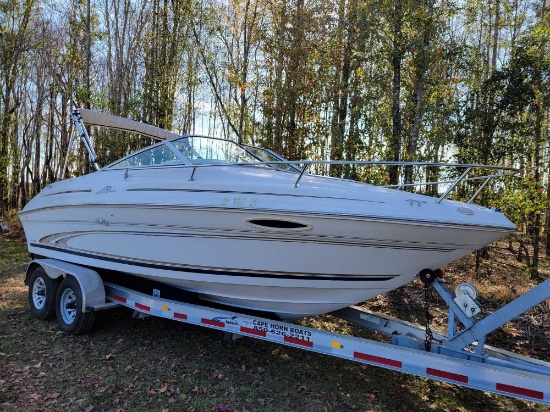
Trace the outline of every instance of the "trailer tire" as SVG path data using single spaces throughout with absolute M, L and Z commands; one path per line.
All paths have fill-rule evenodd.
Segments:
M 72 335 L 80 335 L 89 331 L 93 326 L 95 319 L 95 312 L 83 312 L 82 307 L 83 298 L 81 288 L 79 282 L 72 276 L 67 276 L 61 283 L 57 292 L 55 309 L 58 322 L 60 329 L 65 332 Z
M 36 319 L 43 320 L 54 318 L 56 314 L 55 306 L 57 291 L 59 286 L 59 282 L 49 277 L 42 267 L 38 266 L 33 272 L 28 283 L 29 287 L 28 296 L 29 305 L 31 313 Z

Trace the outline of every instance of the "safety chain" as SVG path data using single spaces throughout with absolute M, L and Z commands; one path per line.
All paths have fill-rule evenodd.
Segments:
M 429 352 L 431 349 L 432 342 L 434 339 L 433 334 L 431 328 L 431 321 L 433 320 L 433 316 L 430 313 L 430 306 L 433 299 L 432 290 L 429 284 L 424 284 L 424 290 L 425 322 L 425 351 Z

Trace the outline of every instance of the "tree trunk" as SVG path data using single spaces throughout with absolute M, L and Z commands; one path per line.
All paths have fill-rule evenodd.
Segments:
M 535 137 L 534 158 L 535 163 L 534 166 L 534 183 L 536 190 L 542 189 L 541 172 L 541 163 L 542 157 L 541 152 L 543 144 L 542 139 L 542 128 L 543 112 L 540 105 L 535 105 L 535 128 L 534 133 Z M 541 212 L 536 212 L 533 220 L 532 229 L 533 252 L 531 268 L 531 275 L 535 278 L 539 276 L 539 263 L 540 247 L 541 225 Z
M 495 7 L 495 19 L 493 37 L 492 58 L 491 65 L 492 71 L 496 70 L 497 61 L 498 47 L 499 34 L 500 20 L 500 0 L 496 0 Z
M 416 55 L 420 56 L 416 59 L 415 82 L 415 97 L 416 103 L 414 119 L 412 130 L 407 149 L 407 160 L 414 161 L 417 154 L 420 129 L 422 123 L 424 106 L 424 94 L 425 90 L 426 76 L 428 69 L 428 50 L 433 37 L 435 28 L 433 20 L 434 6 L 434 0 L 430 0 L 426 12 L 426 21 L 423 25 L 423 34 L 421 48 Z M 407 166 L 405 170 L 404 182 L 409 184 L 413 182 L 413 167 Z
M 392 67 L 393 71 L 392 86 L 392 135 L 389 144 L 389 161 L 400 161 L 402 127 L 400 103 L 401 97 L 401 66 L 403 53 L 402 34 L 403 13 L 401 0 L 396 0 L 393 12 L 393 35 Z M 390 184 L 397 184 L 399 179 L 399 170 L 398 166 L 389 166 L 389 178 Z
M 351 67 L 353 47 L 355 40 L 355 28 L 357 17 L 357 0 L 350 0 L 346 11 L 346 0 L 341 0 L 340 5 L 338 32 L 339 41 L 337 43 L 338 48 L 342 43 L 343 52 L 335 73 L 336 83 L 333 102 L 333 112 L 331 126 L 331 160 L 344 160 L 344 150 L 346 146 L 346 127 L 348 112 L 348 104 L 350 93 L 350 87 Z M 341 177 L 343 169 L 341 165 L 330 165 L 330 175 L 337 177 Z M 344 30 L 345 32 L 345 41 L 344 38 Z

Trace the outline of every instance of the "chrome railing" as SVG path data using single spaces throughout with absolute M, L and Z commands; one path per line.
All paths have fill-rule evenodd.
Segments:
M 175 167 L 192 168 L 192 172 L 189 181 L 194 180 L 198 168 L 206 167 L 233 166 L 269 166 L 284 165 L 292 167 L 298 175 L 292 186 L 298 188 L 301 180 L 311 165 L 347 165 L 421 167 L 452 167 L 466 169 L 455 179 L 435 182 L 403 183 L 396 185 L 384 186 L 401 190 L 408 187 L 448 184 L 449 186 L 445 191 L 435 202 L 440 204 L 461 182 L 485 179 L 473 196 L 466 203 L 472 203 L 473 201 L 492 179 L 509 176 L 519 172 L 519 170 L 511 167 L 501 166 L 492 166 L 477 164 L 444 163 L 440 162 L 409 162 L 387 161 L 357 161 L 335 160 L 310 160 L 288 161 L 271 152 L 272 156 L 282 159 L 277 161 L 264 161 L 240 163 L 214 163 L 194 164 L 188 159 L 173 145 L 171 141 L 184 137 L 150 126 L 115 116 L 101 114 L 101 123 L 95 124 L 102 127 L 113 128 L 146 135 L 150 137 L 165 139 L 164 132 L 173 138 L 161 142 L 168 147 L 182 163 L 178 163 Z M 99 169 L 98 160 L 87 132 L 79 108 L 71 113 L 71 118 L 86 148 L 90 155 L 90 159 L 96 169 Z M 466 177 L 473 169 L 494 170 L 502 171 L 500 173 L 489 173 L 482 176 Z M 141 168 L 139 165 L 134 167 L 121 167 L 126 169 L 125 179 L 128 175 L 128 169 Z M 117 168 L 116 163 L 105 168 Z M 160 164 L 153 167 L 173 167 Z M 63 169 L 65 170 L 68 158 L 68 152 Z M 246 151 L 246 145 L 238 145 Z
M 431 182 L 409 183 L 404 183 L 393 185 L 385 185 L 384 187 L 401 190 L 407 187 L 413 187 L 445 184 L 449 186 L 441 196 L 436 199 L 436 203 L 440 203 L 443 200 L 462 182 L 480 180 L 485 180 L 476 191 L 469 199 L 466 203 L 472 203 L 491 180 L 514 175 L 519 172 L 519 169 L 505 166 L 496 166 L 476 164 L 447 163 L 439 162 L 403 162 L 381 161 L 342 161 L 320 160 L 304 160 L 300 161 L 275 161 L 236 163 L 215 163 L 195 164 L 187 166 L 182 164 L 182 167 L 190 167 L 193 169 L 190 180 L 194 180 L 197 169 L 202 167 L 239 166 L 255 166 L 288 165 L 301 166 L 297 178 L 292 186 L 297 189 L 301 180 L 311 165 L 354 165 L 377 166 L 400 166 L 404 167 L 408 166 L 427 167 L 448 167 L 461 168 L 466 169 L 455 179 Z M 503 173 L 484 174 L 483 176 L 466 177 L 473 169 L 492 170 L 498 170 Z

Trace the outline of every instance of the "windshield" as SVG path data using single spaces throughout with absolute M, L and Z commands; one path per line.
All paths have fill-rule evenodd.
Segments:
M 243 145 L 246 150 L 250 151 L 253 155 L 257 157 L 263 161 L 268 162 L 284 161 L 287 160 L 263 148 L 256 147 L 247 145 Z M 282 164 L 273 164 L 269 166 L 279 170 L 294 172 L 301 171 L 292 165 Z
M 233 142 L 228 140 L 223 140 L 205 137 L 200 137 L 195 136 L 191 137 L 186 137 L 171 141 L 173 145 L 188 159 L 194 164 L 207 163 L 257 163 L 258 159 L 253 156 L 240 146 Z
M 158 144 L 149 148 L 134 154 L 112 165 L 115 167 L 131 167 L 156 166 L 174 164 L 181 164 L 182 162 L 170 148 L 164 144 Z
M 286 161 L 277 155 L 264 149 L 246 145 L 240 145 L 232 141 L 214 138 L 197 136 L 188 136 L 160 143 L 142 150 L 108 166 L 108 168 L 165 166 L 172 165 L 213 163 L 254 163 L 280 161 Z M 274 169 L 294 172 L 299 170 L 290 165 L 272 165 L 266 164 L 265 167 L 273 167 Z

